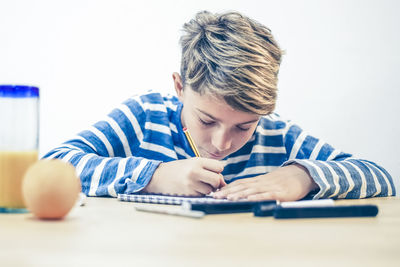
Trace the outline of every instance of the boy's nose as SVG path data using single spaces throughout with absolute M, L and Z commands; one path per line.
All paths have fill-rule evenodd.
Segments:
M 212 137 L 212 145 L 220 151 L 224 151 L 230 149 L 232 144 L 232 139 L 228 131 L 221 129 L 215 132 Z

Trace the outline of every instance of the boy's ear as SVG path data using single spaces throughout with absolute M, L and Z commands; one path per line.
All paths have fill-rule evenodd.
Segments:
M 173 81 L 174 83 L 174 87 L 176 91 L 177 95 L 179 99 L 183 97 L 183 86 L 181 76 L 176 72 L 175 71 L 172 75 Z

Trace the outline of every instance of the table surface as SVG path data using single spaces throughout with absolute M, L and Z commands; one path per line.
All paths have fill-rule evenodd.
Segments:
M 199 219 L 135 211 L 134 207 L 137 203 L 121 202 L 113 198 L 87 198 L 85 207 L 76 207 L 62 220 L 38 220 L 31 214 L 0 214 L 0 266 L 116 266 L 120 265 L 137 266 L 204 266 L 357 266 L 400 266 L 400 198 L 380 198 L 357 200 L 339 200 L 336 204 L 376 204 L 379 208 L 379 215 L 374 218 L 337 218 L 280 220 L 269 217 L 254 217 L 251 213 L 208 215 Z

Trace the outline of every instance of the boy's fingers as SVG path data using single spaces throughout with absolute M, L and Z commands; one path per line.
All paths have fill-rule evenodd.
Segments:
M 213 194 L 213 197 L 216 198 L 225 198 L 230 194 L 237 191 L 234 190 L 235 188 L 232 189 L 232 187 L 224 187 L 222 188 L 218 191 Z
M 212 192 L 213 190 L 213 188 L 208 184 L 201 182 L 200 182 L 196 185 L 196 189 L 195 190 L 199 193 L 203 195 L 206 195 Z
M 217 192 L 214 195 L 214 197 L 219 198 L 229 198 L 229 196 L 233 196 L 236 198 L 236 194 L 240 194 L 240 198 L 245 197 L 250 193 L 254 193 L 253 191 L 258 189 L 254 187 L 249 186 L 249 185 L 250 184 L 243 180 L 240 180 L 233 182 L 223 187 Z
M 207 171 L 203 173 L 205 174 L 201 176 L 200 181 L 207 184 L 211 186 L 214 190 L 220 188 L 221 183 L 221 179 L 223 179 L 222 175 L 219 173 L 215 173 L 207 170 Z
M 250 188 L 245 188 L 241 190 L 236 191 L 227 195 L 226 198 L 230 200 L 234 200 L 245 199 L 251 200 L 251 196 L 258 195 L 263 193 L 270 194 L 270 192 L 260 192 L 259 188 L 249 187 Z
M 220 173 L 223 171 L 224 167 L 224 165 L 220 162 L 216 160 L 212 159 L 204 158 L 198 158 L 196 159 L 201 160 L 203 168 L 213 172 Z
M 222 174 L 220 174 L 221 176 L 220 181 L 219 188 L 221 188 L 228 185 L 226 184 L 228 183 L 226 183 Z

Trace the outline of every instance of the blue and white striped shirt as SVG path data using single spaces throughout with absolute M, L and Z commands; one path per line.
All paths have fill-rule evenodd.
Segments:
M 189 158 L 194 156 L 182 130 L 181 119 L 182 103 L 174 96 L 149 92 L 143 95 L 132 97 L 113 110 L 104 120 L 98 122 L 88 129 L 79 133 L 76 137 L 47 153 L 43 158 L 58 158 L 71 163 L 75 166 L 82 183 L 82 191 L 89 196 L 116 196 L 120 193 L 132 193 L 140 191 L 149 183 L 154 172 L 160 163 Z M 261 118 L 252 138 L 240 149 L 223 160 L 225 167 L 222 174 L 228 183 L 234 180 L 268 173 L 281 166 L 296 163 L 305 166 L 320 189 L 313 198 L 361 198 L 379 196 L 395 196 L 395 188 L 390 174 L 383 168 L 372 162 L 355 158 L 306 133 L 298 126 L 288 121 L 283 121 L 276 113 Z

